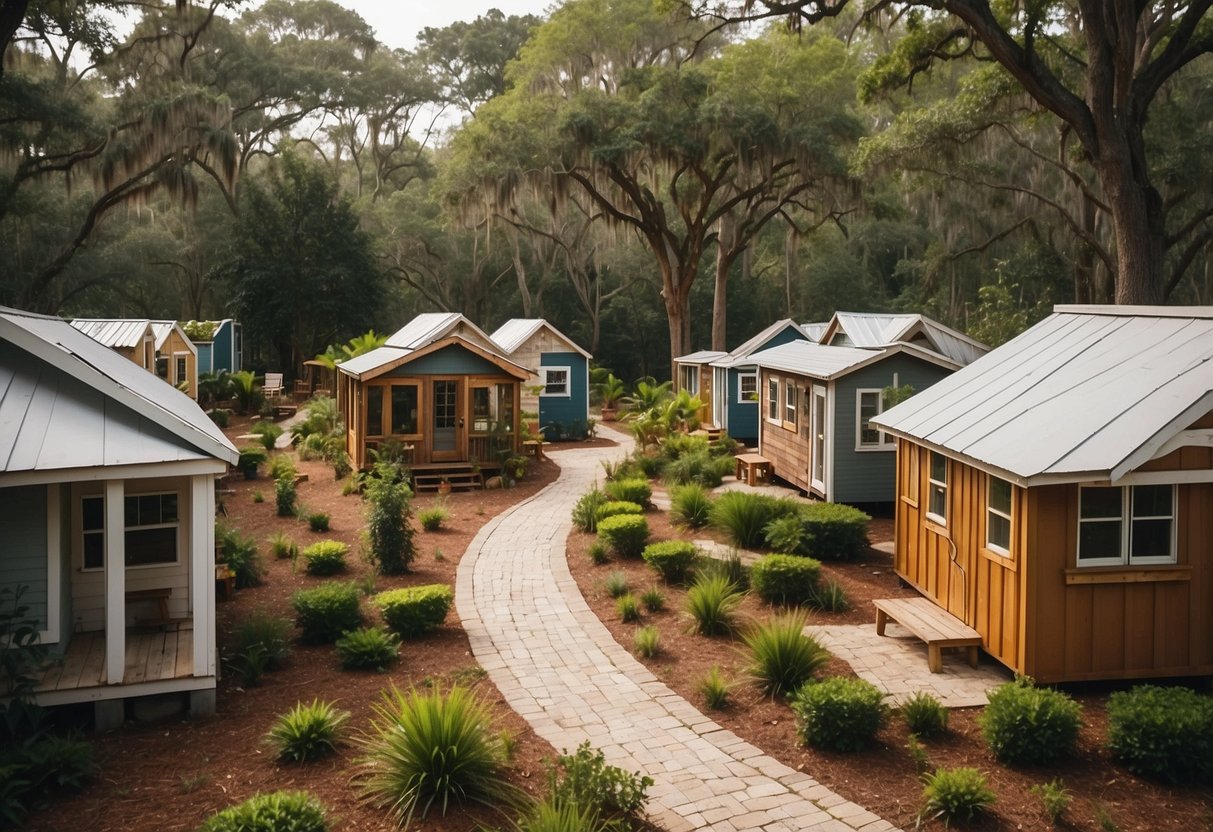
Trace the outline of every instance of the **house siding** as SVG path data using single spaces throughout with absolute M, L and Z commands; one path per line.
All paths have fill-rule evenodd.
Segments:
M 538 408 L 540 424 L 547 427 L 559 422 L 566 426 L 579 421 L 584 424 L 588 417 L 588 363 L 583 355 L 573 352 L 547 352 L 540 355 L 539 367 L 569 367 L 569 393 L 568 397 L 539 395 L 538 400 Z M 516 352 L 514 360 L 519 360 Z
M 210 341 L 198 341 L 194 342 L 198 353 L 197 364 L 198 374 L 214 372 L 214 342 Z
M 216 372 L 223 369 L 232 373 L 241 369 L 242 359 L 238 332 L 239 324 L 229 319 L 221 322 L 214 336 L 213 347 L 211 358 L 211 371 Z
M 474 353 L 456 345 L 451 345 L 421 357 L 380 376 L 398 378 L 422 375 L 472 375 L 497 376 L 501 374 L 501 370 L 498 366 Z
M 739 377 L 746 372 L 757 372 L 757 367 L 750 366 L 749 368 L 729 368 L 727 372 L 727 381 L 728 389 L 726 401 L 728 433 L 732 438 L 745 442 L 752 442 L 757 440 L 759 433 L 759 401 L 743 402 L 739 397 Z
M 47 495 L 46 486 L 0 487 L 0 538 L 4 547 L 0 555 L 0 587 L 11 589 L 26 587 L 20 602 L 29 608 L 27 615 L 37 621 L 39 629 L 48 629 L 48 608 Z

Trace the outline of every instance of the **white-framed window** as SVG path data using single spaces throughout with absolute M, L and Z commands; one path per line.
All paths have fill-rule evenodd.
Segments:
M 768 378 L 767 393 L 767 420 L 778 424 L 780 421 L 780 383 L 778 378 L 774 377 Z
M 883 389 L 860 389 L 856 391 L 856 450 L 892 450 L 896 447 L 894 437 L 885 433 L 875 426 L 870 424 L 870 420 L 883 412 Z
M 737 401 L 744 403 L 757 403 L 758 399 L 758 373 L 752 372 L 741 372 L 738 376 L 738 394 Z
M 680 365 L 679 370 L 679 385 L 680 389 L 685 391 L 692 395 L 697 395 L 699 388 L 699 368 L 695 365 Z
M 928 473 L 929 489 L 929 501 L 927 514 L 928 518 L 942 525 L 946 525 L 947 521 L 948 487 L 948 458 L 942 454 L 931 451 L 929 457 L 929 469 Z
M 986 547 L 992 551 L 1009 556 L 1011 550 L 1011 523 L 1013 486 L 1009 481 L 987 474 L 987 510 Z
M 1079 491 L 1078 536 L 1077 562 L 1078 566 L 1105 566 L 1171 564 L 1176 561 L 1175 487 L 1171 485 L 1139 485 L 1126 487 L 1082 486 Z
M 570 367 L 540 367 L 540 383 L 543 387 L 540 396 L 555 396 L 566 397 L 570 396 Z
M 793 380 L 787 380 L 784 385 L 785 389 L 784 394 L 784 422 L 793 426 L 797 425 L 798 415 L 798 390 Z
M 179 498 L 175 491 L 149 494 L 128 494 L 124 498 L 125 566 L 130 567 L 174 565 L 178 560 Z M 99 570 L 105 567 L 105 503 L 103 495 L 83 496 L 81 503 L 82 529 L 82 570 Z
M 826 388 L 814 386 L 812 392 L 813 399 L 812 420 L 813 445 L 812 450 L 812 474 L 813 484 L 820 489 L 825 489 L 826 451 L 827 444 L 826 439 Z
M 174 383 L 180 384 L 188 379 L 187 358 L 186 354 L 175 354 L 174 359 L 175 366 Z

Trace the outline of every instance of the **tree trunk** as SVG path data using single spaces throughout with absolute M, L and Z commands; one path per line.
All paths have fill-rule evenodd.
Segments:
M 735 258 L 736 227 L 732 217 L 727 214 L 721 217 L 718 225 L 711 339 L 711 350 L 727 351 L 727 285 L 731 266 Z
M 1154 305 L 1163 303 L 1166 283 L 1164 212 L 1161 197 L 1148 182 L 1138 181 L 1131 164 L 1112 161 L 1098 165 L 1101 183 L 1112 215 L 1116 243 L 1117 265 L 1114 303 L 1125 305 Z
M 521 254 L 520 246 L 517 231 L 512 236 L 512 258 L 522 306 L 522 317 L 531 319 L 532 300 L 527 283 L 526 270 Z

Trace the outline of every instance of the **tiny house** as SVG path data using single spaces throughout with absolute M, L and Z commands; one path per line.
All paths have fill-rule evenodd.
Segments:
M 690 395 L 699 399 L 703 404 L 699 412 L 699 419 L 702 424 L 720 427 L 722 415 L 714 406 L 717 398 L 712 363 L 727 357 L 729 353 L 721 351 L 702 350 L 675 358 L 676 377 L 673 384 L 675 392 L 685 391 Z
M 521 400 L 522 410 L 537 413 L 541 429 L 549 440 L 585 432 L 589 417 L 589 370 L 590 354 L 544 319 L 511 319 L 491 334 L 491 340 L 500 347 L 503 354 L 517 364 L 535 370 L 524 384 Z
M 197 398 L 198 350 L 177 322 L 164 320 L 130 319 L 73 319 L 70 325 L 107 347 L 124 356 L 139 366 L 187 393 L 192 398 Z
M 243 369 L 243 345 L 241 324 L 231 319 L 204 322 L 210 330 L 209 337 L 193 339 L 198 351 L 198 373 L 236 372 Z
M 1213 307 L 1059 306 L 1050 317 L 946 379 L 870 420 L 897 443 L 896 572 L 926 597 L 977 631 L 988 653 L 1015 672 L 1049 682 L 1211 675 L 1213 666 Z
M 154 320 L 151 323 L 154 339 L 155 353 L 155 374 L 184 392 L 192 398 L 197 400 L 198 390 L 198 359 L 197 348 L 190 340 L 180 325 L 176 321 Z

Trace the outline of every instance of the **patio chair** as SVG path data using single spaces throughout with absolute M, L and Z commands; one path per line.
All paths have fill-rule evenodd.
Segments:
M 272 373 L 266 372 L 262 389 L 263 395 L 268 399 L 278 398 L 282 394 L 283 390 L 284 377 L 283 373 Z

